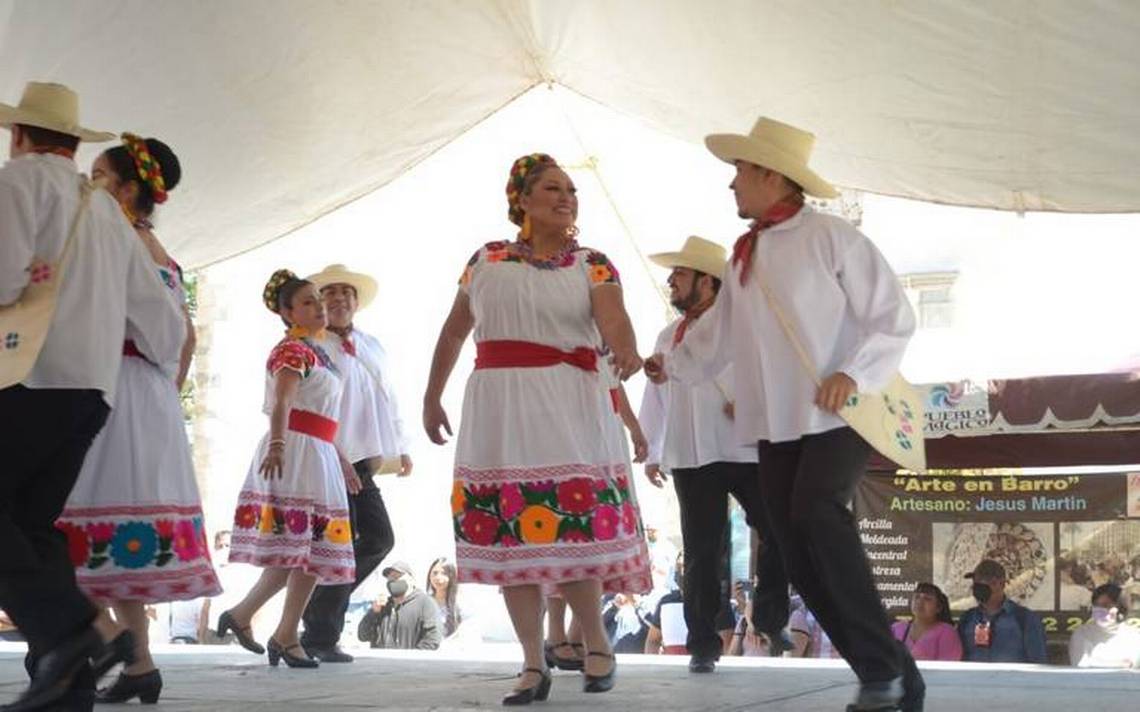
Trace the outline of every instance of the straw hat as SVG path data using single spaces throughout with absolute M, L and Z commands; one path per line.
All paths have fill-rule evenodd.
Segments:
M 836 198 L 839 194 L 837 190 L 808 167 L 816 136 L 811 133 L 765 117 L 759 117 L 749 135 L 729 134 L 712 134 L 705 138 L 706 147 L 717 157 L 730 163 L 740 160 L 772 170 L 785 176 L 803 187 L 806 193 L 821 198 Z
M 725 247 L 697 236 L 689 236 L 679 252 L 669 252 L 650 255 L 649 259 L 660 266 L 668 268 L 681 267 L 692 269 L 719 278 L 725 270 L 727 257 Z
M 364 274 L 350 271 L 342 264 L 333 264 L 325 267 L 321 272 L 308 276 L 306 279 L 314 284 L 319 292 L 323 287 L 335 284 L 346 284 L 352 286 L 356 291 L 359 310 L 368 306 L 376 296 L 377 284 L 373 278 Z
M 7 127 L 18 124 L 41 128 L 76 137 L 85 142 L 100 142 L 112 140 L 117 136 L 113 133 L 103 132 L 84 128 L 79 125 L 79 103 L 77 94 L 66 86 L 54 83 L 27 82 L 19 104 L 15 107 L 0 102 L 0 126 Z

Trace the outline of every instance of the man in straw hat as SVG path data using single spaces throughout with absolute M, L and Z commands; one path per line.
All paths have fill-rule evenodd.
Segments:
M 102 426 L 113 403 L 127 323 L 131 323 L 135 345 L 154 362 L 177 360 L 185 333 L 184 317 L 158 276 L 149 255 L 110 194 L 95 190 L 75 231 L 68 259 L 58 265 L 81 202 L 82 181 L 73 158 L 80 141 L 107 141 L 115 135 L 80 127 L 77 94 L 63 85 L 29 82 L 18 106 L 0 105 L 0 124 L 11 131 L 10 160 L 0 171 L 0 307 L 19 301 L 30 282 L 59 277 L 57 303 L 44 343 L 30 371 L 16 384 L 0 390 L 0 420 L 8 457 L 0 477 L 0 537 L 6 542 L 0 553 L 0 604 L 28 640 L 32 682 L 17 702 L 3 709 L 92 708 L 94 679 L 88 660 L 93 656 L 107 660 L 99 634 L 91 626 L 97 611 L 77 589 L 68 547 L 89 546 L 86 539 L 71 540 L 54 527 L 93 439 Z M 8 333 L 6 343 L 18 344 L 20 334 Z
M 818 213 L 804 204 L 804 194 L 832 199 L 838 192 L 808 167 L 815 136 L 796 127 L 761 117 L 748 135 L 718 134 L 705 138 L 712 154 L 736 167 L 731 185 L 740 217 L 752 220 L 751 229 L 736 241 L 722 292 L 711 313 L 708 339 L 686 339 L 676 349 L 655 357 L 646 371 L 659 380 L 666 374 L 688 383 L 715 375 L 730 361 L 734 366 L 735 430 L 738 442 L 759 442 L 760 491 L 790 580 L 862 682 L 853 710 L 921 709 L 924 692 L 921 678 L 908 653 L 894 640 L 848 505 L 856 484 L 865 472 L 870 446 L 836 414 L 852 394 L 880 390 L 895 374 L 915 325 L 914 316 L 895 274 L 871 241 L 843 219 Z M 796 333 L 804 353 L 795 348 L 785 326 Z
M 672 473 L 679 506 L 685 559 L 684 615 L 688 630 L 686 646 L 691 657 L 689 667 L 691 672 L 712 672 L 724 646 L 719 631 L 730 633 L 736 628 L 729 601 L 728 572 L 724 563 L 728 497 L 731 493 L 743 509 L 747 520 L 758 532 L 763 545 L 756 566 L 760 584 L 753 606 L 754 626 L 770 640 L 770 650 L 783 652 L 781 632 L 788 618 L 788 585 L 778 551 L 774 547 L 760 495 L 755 444 L 741 445 L 733 435 L 731 393 L 732 365 L 712 379 L 691 385 L 672 381 L 646 387 L 639 416 L 651 447 L 645 474 L 655 486 L 662 487 L 666 471 Z M 691 235 L 680 251 L 650 255 L 652 262 L 669 269 L 670 302 L 683 316 L 666 326 L 657 338 L 655 352 L 669 353 L 686 339 L 707 339 L 710 322 L 701 316 L 715 303 L 727 262 L 722 245 Z
M 328 336 L 322 343 L 344 379 L 337 444 L 355 472 L 347 483 L 356 563 L 355 583 L 316 587 L 303 614 L 305 628 L 301 641 L 308 654 L 326 663 L 352 663 L 353 657 L 339 649 L 338 645 L 352 591 L 371 574 L 393 548 L 394 534 L 382 495 L 372 479 L 383 463 L 405 477 L 412 472 L 408 443 L 387 364 L 387 355 L 377 339 L 354 327 L 354 313 L 372 303 L 377 291 L 376 281 L 370 276 L 349 270 L 342 264 L 333 264 L 307 278 L 320 290 L 328 316 Z

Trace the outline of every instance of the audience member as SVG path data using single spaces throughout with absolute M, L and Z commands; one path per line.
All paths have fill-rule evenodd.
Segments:
M 1069 653 L 1071 664 L 1078 667 L 1098 667 L 1140 669 L 1140 630 L 1124 623 L 1127 612 L 1127 603 L 1123 600 L 1121 586 L 1110 583 L 1096 587 L 1092 595 L 1092 618 L 1076 629 L 1070 638 Z
M 415 587 L 413 575 L 409 566 L 403 562 L 397 562 L 381 571 L 387 579 L 388 596 L 381 595 L 373 604 L 358 626 L 358 638 L 363 642 L 368 642 L 373 648 L 434 650 L 439 648 L 442 638 L 439 609 L 431 596 Z
M 948 597 L 940 588 L 931 583 L 922 582 L 916 586 L 911 603 L 912 619 L 908 621 L 899 621 L 893 624 L 892 631 L 896 639 L 903 642 L 916 660 L 931 660 L 958 661 L 962 659 L 962 646 L 951 617 Z
M 684 557 L 683 552 L 676 556 L 674 571 L 674 588 L 659 599 L 652 614 L 647 617 L 648 631 L 646 636 L 644 652 L 650 654 L 688 655 L 686 643 L 688 632 L 683 613 L 683 603 Z
M 1041 618 L 1035 613 L 1005 597 L 1006 573 L 1002 565 L 993 560 L 985 559 L 966 577 L 973 579 L 973 596 L 980 604 L 963 614 L 958 623 L 958 630 L 964 651 L 964 660 L 974 662 L 1045 663 L 1047 659 L 1045 633 Z
M 455 634 L 463 620 L 462 611 L 457 602 L 458 581 L 455 564 L 451 562 L 445 557 L 441 557 L 434 560 L 429 568 L 426 590 L 435 602 L 439 610 L 441 631 L 444 638 L 450 637 Z
M 638 595 L 619 593 L 617 594 L 607 594 L 603 599 L 603 621 L 615 652 L 620 653 L 644 653 L 649 628 L 638 607 Z

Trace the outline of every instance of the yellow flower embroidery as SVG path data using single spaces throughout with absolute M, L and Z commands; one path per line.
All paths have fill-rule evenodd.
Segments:
M 274 529 L 274 508 L 270 505 L 267 504 L 262 506 L 259 527 L 259 531 L 263 533 L 272 533 Z
M 612 273 L 609 268 L 603 265 L 596 265 L 591 268 L 590 275 L 591 281 L 596 284 L 603 283 L 611 279 Z
M 453 485 L 451 497 L 451 508 L 453 516 L 457 516 L 464 511 L 466 503 L 466 498 L 464 493 L 464 489 L 461 482 L 457 481 Z
M 332 519 L 325 532 L 325 536 L 328 541 L 337 544 L 345 544 L 351 542 L 351 533 L 350 524 L 347 519 Z
M 543 544 L 548 544 L 556 541 L 559 518 L 553 511 L 546 507 L 538 505 L 534 505 L 526 507 L 519 516 L 520 533 L 523 540 L 528 543 Z

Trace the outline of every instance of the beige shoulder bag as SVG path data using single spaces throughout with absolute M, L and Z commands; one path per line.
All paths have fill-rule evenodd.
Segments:
M 52 323 L 62 279 L 73 255 L 76 238 L 82 218 L 90 202 L 90 196 L 97 186 L 83 176 L 80 200 L 63 249 L 57 262 L 49 262 L 37 257 L 29 266 L 30 282 L 16 302 L 0 308 L 0 390 L 19 383 L 26 379 L 36 362 Z
M 878 452 L 907 470 L 923 473 L 927 470 L 923 433 L 924 415 L 921 399 L 912 385 L 896 372 L 892 380 L 880 393 L 858 393 L 850 397 L 837 414 Z M 769 305 L 798 355 L 808 375 L 818 387 L 823 382 L 799 337 L 794 326 L 775 298 L 762 274 L 753 273 L 764 292 Z

